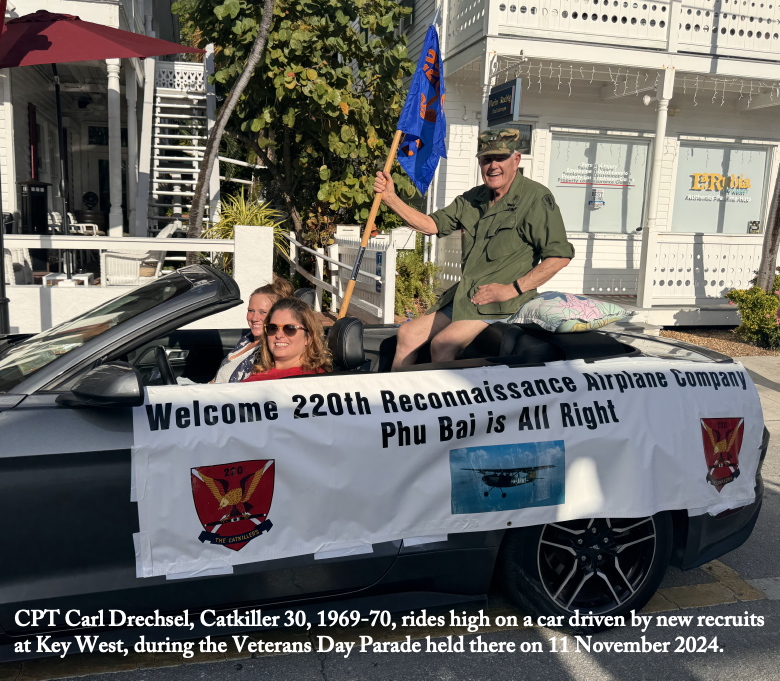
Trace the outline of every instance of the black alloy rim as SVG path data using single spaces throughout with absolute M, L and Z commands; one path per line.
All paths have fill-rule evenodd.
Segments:
M 652 517 L 637 519 L 614 518 L 578 520 L 544 525 L 538 545 L 537 558 L 541 582 L 549 598 L 558 606 L 568 612 L 604 614 L 616 610 L 627 601 L 642 587 L 650 572 L 657 549 L 657 530 Z

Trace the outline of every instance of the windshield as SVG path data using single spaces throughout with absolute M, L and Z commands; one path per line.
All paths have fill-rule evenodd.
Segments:
M 52 328 L 7 349 L 0 357 L 0 394 L 11 390 L 29 375 L 112 328 L 145 312 L 164 302 L 181 295 L 192 288 L 192 283 L 180 275 L 155 280 L 69 321 Z
M 666 359 L 675 359 L 700 362 L 722 361 L 718 353 L 708 354 L 708 350 L 704 348 L 699 351 L 692 347 L 682 347 L 663 338 L 649 338 L 645 336 L 640 337 L 618 332 L 608 333 L 623 343 L 639 349 L 643 354 Z

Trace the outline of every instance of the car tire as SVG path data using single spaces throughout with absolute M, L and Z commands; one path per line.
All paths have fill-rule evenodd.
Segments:
M 644 518 L 606 518 L 577 520 L 517 529 L 505 533 L 498 569 L 498 576 L 508 597 L 533 616 L 557 616 L 560 624 L 555 628 L 573 633 L 595 632 L 615 625 L 607 621 L 593 625 L 571 620 L 577 610 L 582 615 L 616 616 L 629 614 L 631 610 L 639 611 L 652 597 L 662 580 L 669 562 L 673 543 L 673 527 L 670 513 L 665 512 Z

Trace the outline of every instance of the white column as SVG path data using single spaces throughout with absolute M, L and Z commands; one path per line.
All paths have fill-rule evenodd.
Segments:
M 661 82 L 657 90 L 658 107 L 655 136 L 653 143 L 653 163 L 648 189 L 646 219 L 642 233 L 642 244 L 637 301 L 639 307 L 646 308 L 652 307 L 653 299 L 653 285 L 657 259 L 658 237 L 656 224 L 658 203 L 669 102 L 673 94 L 675 69 L 667 66 L 661 77 Z
M 448 38 L 449 23 L 449 10 L 450 0 L 439 0 L 436 4 L 437 8 L 440 13 L 439 25 L 437 29 L 439 33 L 440 50 L 442 57 L 442 67 L 444 70 L 444 61 L 446 54 Z
M 109 192 L 110 200 L 109 223 L 109 235 L 113 237 L 123 237 L 122 196 L 121 153 L 121 99 L 120 76 L 120 59 L 114 59 L 106 60 L 108 76 L 108 88 L 107 92 L 108 106 L 109 162 Z
M 154 10 L 153 5 L 153 0 L 144 0 L 144 23 L 146 35 L 150 37 L 156 37 L 155 32 L 153 29 L 153 14 Z
M 130 236 L 146 236 L 145 229 L 139 232 L 136 217 L 136 200 L 138 180 L 138 132 L 137 101 L 137 77 L 135 69 L 129 63 L 126 72 L 126 91 L 128 143 L 127 152 L 127 186 L 126 191 L 128 203 L 128 220 Z
M 681 0 L 672 0 L 669 4 L 667 39 L 667 51 L 670 53 L 676 53 L 678 50 L 679 34 L 680 22 L 674 19 L 681 16 Z
M 236 225 L 234 229 L 234 240 L 235 248 L 233 277 L 240 289 L 242 297 L 247 302 L 252 291 L 256 288 L 273 281 L 274 229 L 270 226 L 248 226 Z M 237 318 L 241 317 L 238 323 L 243 323 L 244 309 L 240 309 Z M 215 248 L 218 248 L 218 242 L 215 242 Z
M 485 42 L 486 48 L 484 54 L 482 85 L 482 96 L 481 111 L 479 125 L 480 132 L 485 130 L 490 127 L 487 121 L 488 103 L 492 80 L 492 68 L 495 55 L 490 53 L 489 49 L 490 45 L 490 40 L 486 38 Z
M 209 42 L 206 46 L 206 53 L 204 57 L 204 77 L 206 97 L 207 135 L 211 132 L 216 120 L 216 93 L 214 84 L 209 81 L 214 72 L 214 44 Z M 216 159 L 209 180 L 209 208 L 208 212 L 209 218 L 212 222 L 218 221 L 220 209 L 220 170 L 219 161 Z M 199 145 L 205 146 L 205 141 L 198 141 Z
M 15 140 L 13 135 L 5 132 L 5 155 L 0 164 L 0 190 L 3 194 L 2 201 L 3 212 L 14 213 L 18 212 L 16 188 Z M 0 73 L 0 82 L 2 86 L 2 99 L 0 99 L 0 117 L 6 131 L 13 131 L 14 104 L 12 96 L 10 69 L 2 69 Z
M 152 157 L 154 115 L 155 58 L 147 58 L 144 62 L 144 84 L 142 106 L 142 119 L 138 165 L 138 177 L 137 192 L 135 196 L 128 199 L 136 201 L 136 223 L 134 227 L 137 234 L 141 236 L 148 236 L 148 222 L 150 190 L 150 182 Z M 133 231 L 133 226 L 131 226 L 131 234 Z

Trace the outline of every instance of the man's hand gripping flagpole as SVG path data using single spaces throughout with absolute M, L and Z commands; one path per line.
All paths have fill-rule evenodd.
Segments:
M 384 168 L 384 173 L 389 173 L 397 153 L 399 162 L 422 195 L 426 194 L 440 157 L 447 157 L 444 142 L 446 132 L 446 124 L 443 107 L 445 96 L 441 55 L 435 25 L 430 25 L 419 61 L 403 108 Z M 339 311 L 339 319 L 346 316 L 364 254 L 368 244 L 382 199 L 382 194 L 376 193 L 362 236 L 361 243 Z
M 375 194 L 371 208 L 362 236 L 360 247 L 339 310 L 338 318 L 340 319 L 346 316 L 362 261 L 369 240 L 375 226 L 375 221 L 382 199 L 382 194 Z M 390 172 L 403 132 L 400 130 L 396 130 L 384 168 L 384 172 Z

